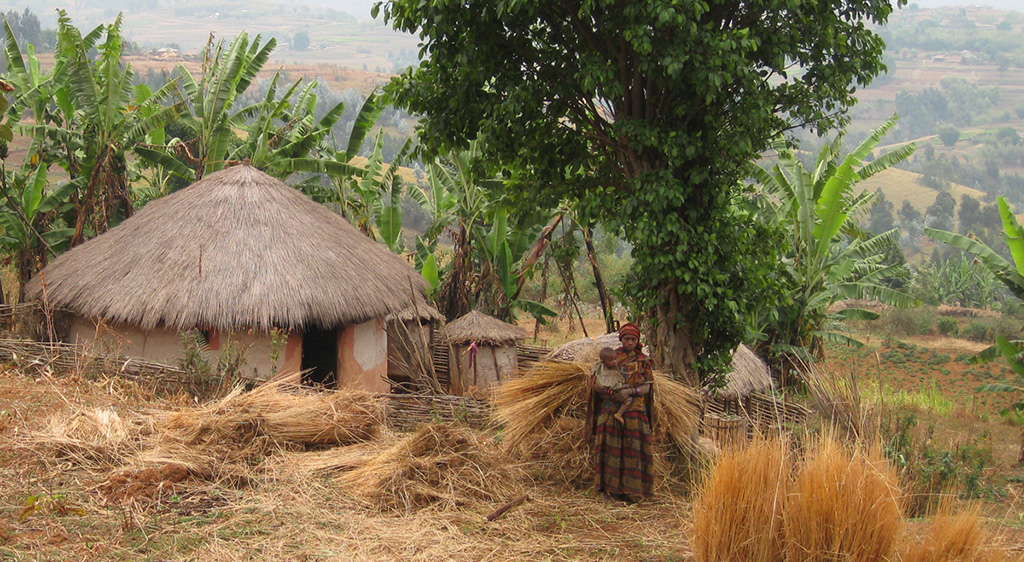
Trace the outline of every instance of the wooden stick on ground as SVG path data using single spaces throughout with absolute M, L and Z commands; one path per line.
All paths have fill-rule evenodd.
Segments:
M 520 504 L 529 499 L 529 494 L 525 494 L 516 498 L 502 506 L 484 518 L 489 522 L 493 521 L 498 518 L 510 509 Z

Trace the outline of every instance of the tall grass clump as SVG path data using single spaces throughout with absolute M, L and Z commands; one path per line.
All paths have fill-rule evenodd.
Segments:
M 918 540 L 907 541 L 899 550 L 901 562 L 1000 562 L 1006 559 L 1005 554 L 993 545 L 993 539 L 990 533 L 981 526 L 978 510 L 970 509 L 954 514 L 948 506 L 944 506 L 942 512 L 933 519 L 922 537 Z
M 784 552 L 783 533 L 783 510 L 789 477 L 792 468 L 786 444 L 779 440 L 759 440 L 744 449 L 727 449 L 710 470 L 699 489 L 694 503 L 691 533 L 694 555 L 698 562 L 724 561 L 773 562 L 781 560 Z
M 859 562 L 880 562 L 892 559 L 903 525 L 900 505 L 897 473 L 879 453 L 851 451 L 833 439 L 825 438 L 816 444 L 796 476 L 786 503 L 784 520 L 787 562 L 817 562 L 831 560 L 855 560 Z

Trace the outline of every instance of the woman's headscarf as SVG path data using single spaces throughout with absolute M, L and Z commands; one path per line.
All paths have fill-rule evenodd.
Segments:
M 619 327 L 619 340 L 621 341 L 624 336 L 631 335 L 635 337 L 639 340 L 641 336 L 641 333 L 639 327 L 632 323 L 627 323 Z

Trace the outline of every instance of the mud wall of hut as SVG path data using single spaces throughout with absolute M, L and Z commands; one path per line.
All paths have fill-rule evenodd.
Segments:
M 457 359 L 454 363 L 456 368 L 451 371 L 450 393 L 457 395 L 486 395 L 488 390 L 500 382 L 507 380 L 515 376 L 518 370 L 516 349 L 514 345 L 501 347 L 479 346 L 474 360 L 471 364 L 468 346 L 461 345 L 454 348 Z
M 388 342 L 383 319 L 376 319 L 361 324 L 345 326 L 339 330 L 338 345 L 338 386 L 385 393 L 390 391 L 390 384 L 387 380 L 387 356 Z
M 96 323 L 92 320 L 77 316 L 72 320 L 68 338 L 69 342 L 85 346 L 98 353 L 113 353 L 142 358 L 170 365 L 177 365 L 185 356 L 185 348 L 177 331 L 161 328 L 146 330 L 133 326 L 121 324 L 112 326 Z M 275 372 L 295 372 L 301 370 L 301 334 L 291 333 L 279 352 L 276 367 L 271 362 L 272 339 L 270 335 L 244 332 L 228 333 L 209 331 L 206 358 L 212 364 L 216 364 L 220 354 L 230 345 L 240 348 L 248 347 L 245 353 L 246 363 L 239 374 L 244 377 L 259 380 L 267 380 Z

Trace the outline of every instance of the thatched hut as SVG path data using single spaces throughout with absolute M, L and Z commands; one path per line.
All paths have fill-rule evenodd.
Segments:
M 523 328 L 502 321 L 477 311 L 473 311 L 446 325 L 443 331 L 445 341 L 450 347 L 450 393 L 458 395 L 482 393 L 495 384 L 513 377 L 518 371 L 516 348 L 517 341 L 524 339 L 529 335 Z
M 384 318 L 388 341 L 388 377 L 392 382 L 401 384 L 416 381 L 432 367 L 432 350 L 434 343 L 434 327 L 444 321 L 444 317 L 421 296 L 417 295 L 415 304 Z
M 54 260 L 28 287 L 29 295 L 73 315 L 68 341 L 90 344 L 116 345 L 126 355 L 173 363 L 184 355 L 180 332 L 202 330 L 212 354 L 222 350 L 229 340 L 248 347 L 242 375 L 263 380 L 275 371 L 309 370 L 312 381 L 386 392 L 387 346 L 384 317 L 413 305 L 413 294 L 425 290 L 425 281 L 405 261 L 366 237 L 341 217 L 276 179 L 244 163 L 213 174 L 185 189 L 155 201 L 110 231 L 73 249 Z

